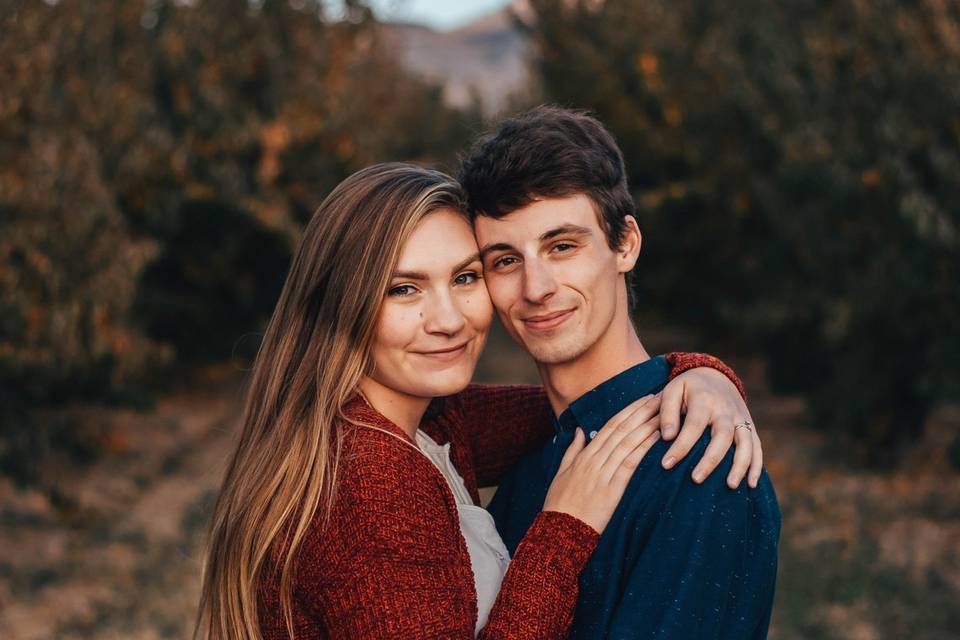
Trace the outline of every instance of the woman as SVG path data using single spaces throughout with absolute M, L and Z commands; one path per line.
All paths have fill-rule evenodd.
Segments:
M 404 164 L 372 166 L 344 180 L 324 201 L 307 226 L 254 365 L 238 445 L 229 464 L 213 518 L 197 630 L 206 638 L 368 638 L 372 637 L 515 638 L 561 637 L 569 624 L 577 594 L 577 579 L 637 464 L 656 439 L 658 398 L 647 398 L 626 408 L 587 446 L 581 433 L 567 452 L 541 512 L 510 561 L 488 514 L 479 508 L 478 486 L 493 485 L 510 465 L 552 433 L 552 413 L 539 387 L 468 386 L 493 316 L 473 235 L 464 213 L 461 188 L 444 174 Z M 674 373 L 701 360 L 673 354 Z M 704 399 L 685 396 L 687 406 Z

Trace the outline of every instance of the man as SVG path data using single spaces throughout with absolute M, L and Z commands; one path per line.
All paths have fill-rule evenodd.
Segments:
M 489 508 L 511 554 L 541 507 L 549 485 L 578 425 L 591 440 L 608 419 L 635 399 L 660 391 L 670 371 L 663 357 L 649 357 L 631 321 L 629 278 L 640 252 L 642 238 L 627 185 L 622 154 L 602 124 L 583 113 L 542 106 L 502 124 L 494 134 L 479 142 L 465 158 L 460 178 L 467 192 L 490 295 L 505 329 L 535 359 L 555 415 L 556 436 L 539 451 L 524 459 L 502 482 Z M 765 638 L 769 624 L 776 574 L 780 512 L 770 479 L 760 466 L 750 469 L 749 486 L 728 489 L 720 472 L 703 479 L 696 455 L 688 455 L 672 469 L 671 451 L 662 439 L 642 462 L 582 575 L 570 638 Z M 706 433 L 692 449 L 706 463 L 725 449 Z M 738 441 L 753 436 L 751 423 L 742 421 L 734 430 Z M 725 455 L 718 470 L 730 470 L 734 463 L 732 450 Z

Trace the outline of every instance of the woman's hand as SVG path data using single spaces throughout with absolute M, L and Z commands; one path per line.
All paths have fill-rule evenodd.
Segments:
M 678 375 L 662 391 L 660 415 L 662 436 L 666 440 L 676 439 L 661 461 L 667 470 L 687 454 L 699 439 L 709 423 L 711 427 L 711 441 L 692 474 L 694 482 L 700 483 L 713 471 L 722 460 L 732 443 L 736 443 L 733 465 L 727 479 L 728 486 L 736 489 L 749 469 L 748 485 L 752 488 L 756 487 L 762 471 L 763 458 L 761 444 L 748 409 L 737 388 L 723 373 L 711 368 L 699 367 Z M 746 421 L 750 421 L 751 428 L 735 428 Z M 685 414 L 682 429 L 678 429 L 682 413 Z
M 583 430 L 578 427 L 572 442 L 566 451 L 546 496 L 543 510 L 567 513 L 587 523 L 599 533 L 603 532 L 618 504 L 633 473 L 645 455 L 660 438 L 659 426 L 660 394 L 653 396 L 646 396 L 630 404 L 608 421 L 593 440 L 586 445 Z

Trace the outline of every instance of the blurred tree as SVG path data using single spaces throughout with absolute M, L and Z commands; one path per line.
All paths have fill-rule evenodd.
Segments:
M 718 3 L 701 0 L 532 0 L 533 18 L 527 25 L 538 52 L 534 63 L 548 100 L 594 110 L 617 136 L 625 153 L 643 230 L 649 234 L 638 293 L 647 304 L 713 334 L 732 335 L 768 356 L 770 378 L 777 389 L 807 394 L 813 424 L 837 434 L 859 460 L 883 465 L 894 461 L 902 443 L 917 436 L 936 401 L 960 396 L 960 41 L 960 3 L 946 2 L 769 1 Z
M 119 0 L 18 1 L 0 17 L 0 300 L 0 422 L 0 456 L 5 464 L 38 448 L 43 429 L 29 422 L 32 408 L 81 401 L 122 399 L 186 355 L 189 361 L 225 359 L 242 334 L 258 330 L 275 303 L 290 251 L 304 223 L 331 187 L 351 172 L 374 161 L 404 159 L 433 163 L 449 162 L 476 124 L 478 114 L 447 109 L 438 87 L 407 75 L 369 11 L 359 2 L 347 1 L 345 19 L 335 22 L 325 16 L 323 0 L 146 0 L 138 3 Z

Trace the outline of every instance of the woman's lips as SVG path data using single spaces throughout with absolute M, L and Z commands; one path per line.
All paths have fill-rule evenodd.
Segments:
M 572 316 L 574 309 L 568 309 L 547 314 L 543 314 L 523 319 L 523 323 L 528 329 L 539 332 L 551 330 L 555 328 Z
M 439 361 L 453 361 L 465 354 L 470 341 L 467 341 L 458 346 L 437 350 L 415 352 L 421 355 Z

